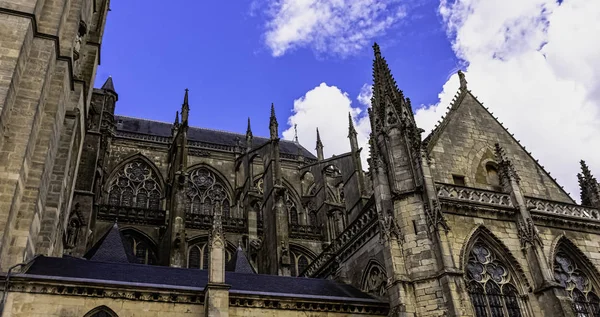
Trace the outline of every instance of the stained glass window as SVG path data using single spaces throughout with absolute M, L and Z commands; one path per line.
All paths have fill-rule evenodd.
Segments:
M 139 235 L 134 233 L 130 231 L 131 232 L 125 232 L 124 235 L 127 240 L 131 244 L 133 252 L 135 256 L 140 264 L 156 264 L 156 254 L 153 248 L 147 240 Z
M 522 317 L 518 294 L 513 278 L 504 264 L 496 258 L 495 254 L 488 247 L 481 243 L 476 243 L 473 247 L 470 253 L 467 265 L 467 282 L 468 290 L 475 313 L 476 317 L 498 317 L 503 316 L 518 317 Z
M 556 254 L 554 261 L 554 274 L 555 280 L 563 286 L 573 301 L 573 309 L 577 317 L 596 317 L 600 316 L 600 301 L 593 286 L 588 277 L 580 268 L 574 260 L 568 254 L 565 250 L 559 250 Z
M 219 178 L 211 171 L 206 168 L 201 167 L 192 171 L 190 174 L 190 180 L 187 191 L 187 204 L 186 209 L 189 214 L 199 214 L 210 215 L 214 214 L 214 209 L 217 202 L 221 204 L 224 217 L 230 217 L 230 199 L 225 186 Z
M 118 172 L 110 184 L 109 188 L 108 201 L 108 205 L 145 208 L 150 209 L 159 209 L 161 193 L 157 175 L 147 163 L 141 159 L 136 159 L 124 165 L 122 169 Z

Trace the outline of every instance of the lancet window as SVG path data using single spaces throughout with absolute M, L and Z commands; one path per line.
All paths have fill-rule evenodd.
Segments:
M 197 214 L 212 215 L 214 212 L 215 205 L 218 201 L 222 207 L 222 215 L 225 217 L 231 217 L 230 206 L 230 199 L 225 186 L 221 180 L 211 171 L 206 168 L 201 167 L 192 171 L 190 174 L 190 179 L 187 192 L 186 211 L 191 214 Z
M 591 282 L 589 277 L 565 251 L 559 249 L 554 258 L 554 274 L 555 280 L 563 286 L 573 301 L 573 308 L 576 316 L 581 317 L 595 317 L 600 316 L 600 300 L 597 291 Z
M 299 222 L 298 210 L 296 204 L 289 193 L 286 190 L 285 197 L 285 205 L 289 215 L 289 220 L 291 224 L 298 224 Z
M 293 276 L 297 276 L 303 272 L 308 266 L 311 261 L 311 260 L 308 255 L 303 253 L 303 252 L 296 250 L 292 250 L 291 254 L 292 256 L 291 261 L 292 259 L 291 266 L 291 275 Z
M 207 270 L 209 265 L 210 257 L 209 258 L 210 253 L 210 249 L 206 241 L 202 242 L 193 245 L 189 248 L 188 255 L 188 268 L 192 268 L 201 269 Z M 226 248 L 225 254 L 227 263 L 231 259 L 232 251 Z
M 523 316 L 521 312 L 519 294 L 515 285 L 516 281 L 508 269 L 506 265 L 499 260 L 489 247 L 482 243 L 476 243 L 471 250 L 466 267 L 467 288 L 477 317 L 498 317 L 502 316 L 515 317 Z
M 131 246 L 134 254 L 136 258 L 140 264 L 156 264 L 156 253 L 151 243 L 145 238 L 139 234 L 132 232 L 124 232 L 124 236 Z
M 136 159 L 123 166 L 113 179 L 109 186 L 108 205 L 119 206 L 135 207 L 151 209 L 160 209 L 161 192 L 157 175 L 147 163 L 140 159 Z

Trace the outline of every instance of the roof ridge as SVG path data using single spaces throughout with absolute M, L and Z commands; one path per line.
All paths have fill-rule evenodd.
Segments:
M 172 125 L 174 123 L 170 122 L 160 121 L 156 120 L 143 118 L 130 116 L 125 115 L 115 114 L 115 117 L 122 117 L 126 118 L 133 119 L 141 120 L 154 122 L 168 124 L 168 125 Z
M 528 155 L 531 160 L 537 164 L 546 175 L 552 180 L 559 190 L 563 192 L 572 203 L 576 204 L 576 202 L 566 190 L 559 183 L 545 168 L 544 166 L 540 164 L 539 160 L 534 158 L 531 152 L 527 150 L 525 146 L 522 145 L 520 141 L 515 138 L 514 134 L 509 132 L 509 131 L 487 107 L 469 90 L 463 90 L 459 89 L 458 93 L 453 100 L 444 116 L 442 116 L 441 122 L 434 129 L 424 140 L 427 144 L 427 152 L 431 152 L 433 145 L 443 130 L 450 120 L 451 115 L 455 112 L 462 103 L 462 101 L 467 94 L 470 94 L 473 99 L 489 114 L 521 149 Z

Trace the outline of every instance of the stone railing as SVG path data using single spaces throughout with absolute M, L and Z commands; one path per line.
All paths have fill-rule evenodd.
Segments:
M 479 189 L 471 188 L 448 184 L 443 184 L 437 183 L 436 186 L 438 198 L 443 199 L 448 199 L 465 202 L 488 205 L 491 206 L 505 208 L 515 208 L 509 194 Z
M 117 130 L 116 132 L 116 136 L 126 138 L 140 140 L 155 142 L 160 143 L 171 143 L 172 137 L 168 137 L 146 134 L 124 131 Z
M 546 200 L 539 199 L 530 197 L 526 197 L 526 204 L 528 209 L 533 212 L 540 212 L 554 214 L 563 216 L 567 216 L 576 217 L 595 220 L 600 220 L 600 214 L 599 210 L 592 208 L 578 205 Z
M 303 239 L 316 240 L 322 240 L 322 231 L 320 226 L 306 225 L 293 224 L 289 224 L 290 232 L 290 237 L 293 238 Z
M 158 225 L 164 225 L 165 223 L 166 212 L 162 210 L 149 209 L 143 208 L 123 206 L 99 205 L 97 219 L 109 221 L 117 221 L 121 223 Z
M 322 277 L 327 274 L 322 273 L 325 271 L 331 271 L 335 269 L 336 265 L 331 261 L 343 261 L 353 252 L 360 247 L 361 243 L 372 236 L 375 232 L 368 228 L 373 228 L 377 221 L 377 213 L 374 204 L 369 204 L 363 211 L 361 215 L 344 230 L 322 253 L 318 255 L 300 275 L 304 277 Z M 368 230 L 370 234 L 365 234 Z M 362 235 L 364 239 L 360 239 Z
M 188 213 L 186 215 L 186 227 L 194 229 L 208 229 L 212 228 L 213 220 L 213 215 L 200 214 Z M 238 218 L 228 217 L 222 216 L 222 224 L 223 228 L 226 232 L 230 232 L 243 233 L 247 232 L 247 220 L 242 218 Z

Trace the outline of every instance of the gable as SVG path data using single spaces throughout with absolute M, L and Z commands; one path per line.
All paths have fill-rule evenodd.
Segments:
M 465 186 L 490 190 L 498 190 L 498 185 L 489 180 L 495 166 L 494 144 L 499 143 L 505 150 L 516 169 L 521 179 L 521 186 L 525 195 L 543 199 L 574 203 L 568 195 L 548 174 L 535 160 L 481 104 L 469 91 L 462 91 L 447 116 L 438 129 L 428 137 L 429 141 L 428 150 L 434 164 L 433 176 L 436 182 L 453 183 L 453 175 L 465 178 Z

